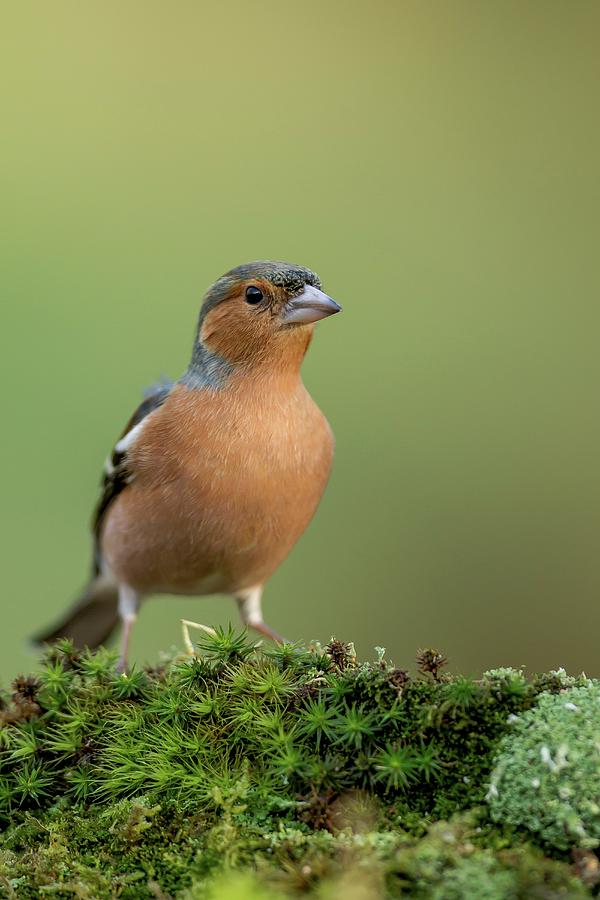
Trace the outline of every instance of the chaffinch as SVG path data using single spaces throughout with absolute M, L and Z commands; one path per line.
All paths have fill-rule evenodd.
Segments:
M 322 291 L 318 276 L 307 268 L 278 262 L 255 262 L 234 268 L 215 282 L 203 299 L 189 368 L 176 383 L 155 385 L 135 411 L 107 461 L 99 500 L 93 520 L 93 576 L 79 599 L 56 626 L 36 637 L 40 643 L 67 636 L 78 646 L 96 647 L 107 639 L 121 620 L 123 626 L 119 667 L 125 669 L 130 636 L 141 602 L 151 594 L 205 595 L 223 592 L 236 598 L 243 623 L 275 641 L 279 636 L 264 623 L 260 604 L 264 585 L 292 548 L 314 515 L 330 474 L 334 441 L 330 426 L 302 383 L 299 371 L 317 321 L 340 311 L 340 306 Z

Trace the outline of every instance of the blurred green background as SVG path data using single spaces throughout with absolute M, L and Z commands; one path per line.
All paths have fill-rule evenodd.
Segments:
M 3 606 L 0 667 L 4 679 L 34 662 L 24 637 L 59 613 L 85 579 L 89 555 L 88 523 L 103 461 L 144 387 L 162 374 L 178 376 L 187 364 L 200 297 L 213 279 L 235 264 L 257 258 L 279 258 L 309 265 L 321 274 L 326 290 L 344 306 L 344 314 L 321 324 L 304 368 L 305 380 L 338 436 L 334 475 L 314 523 L 266 590 L 266 620 L 290 638 L 353 638 L 362 654 L 383 643 L 398 664 L 411 665 L 417 646 L 440 646 L 454 668 L 473 673 L 491 665 L 525 663 L 532 669 L 560 666 L 600 674 L 597 650 L 600 616 L 599 208 L 600 6 L 595 2 L 459 2 L 63 3 L 50 4 L 23 2 L 4 8 L 1 51 L 2 489 Z M 143 662 L 180 640 L 180 616 L 211 624 L 238 620 L 232 600 L 218 598 L 149 601 L 134 635 L 134 657 Z

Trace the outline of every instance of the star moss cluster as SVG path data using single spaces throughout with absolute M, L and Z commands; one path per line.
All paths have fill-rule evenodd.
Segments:
M 64 641 L 49 650 L 38 675 L 15 680 L 0 713 L 0 896 L 35 897 L 47 892 L 67 897 L 252 897 L 327 890 L 354 872 L 347 896 L 360 886 L 364 897 L 521 897 L 527 884 L 554 885 L 548 897 L 589 895 L 560 850 L 554 860 L 525 845 L 512 826 L 492 822 L 485 803 L 497 748 L 516 717 L 529 714 L 540 698 L 590 686 L 586 679 L 568 679 L 560 672 L 528 680 L 514 668 L 489 671 L 479 681 L 443 674 L 444 656 L 432 650 L 419 652 L 416 678 L 386 661 L 382 650 L 374 662 L 357 664 L 352 645 L 333 640 L 326 646 L 257 648 L 246 636 L 226 629 L 202 640 L 197 657 L 174 659 L 156 668 L 115 676 L 113 656 L 106 651 L 78 653 Z M 468 893 L 476 882 L 480 893 Z

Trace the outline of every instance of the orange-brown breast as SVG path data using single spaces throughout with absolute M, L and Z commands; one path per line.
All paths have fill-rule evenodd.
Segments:
M 192 390 L 178 384 L 162 407 L 149 416 L 128 456 L 135 479 L 119 496 L 107 514 L 101 541 L 103 557 L 115 577 L 143 593 L 227 593 L 264 583 L 280 564 L 312 518 L 328 480 L 333 450 L 333 436 L 326 420 L 298 378 L 244 377 L 219 390 Z

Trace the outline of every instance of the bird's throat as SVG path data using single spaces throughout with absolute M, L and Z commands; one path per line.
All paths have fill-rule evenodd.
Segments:
M 208 388 L 215 390 L 223 388 L 229 380 L 233 372 L 233 367 L 228 361 L 218 354 L 213 352 L 200 341 L 196 341 L 188 369 L 180 380 L 186 387 L 199 389 Z

